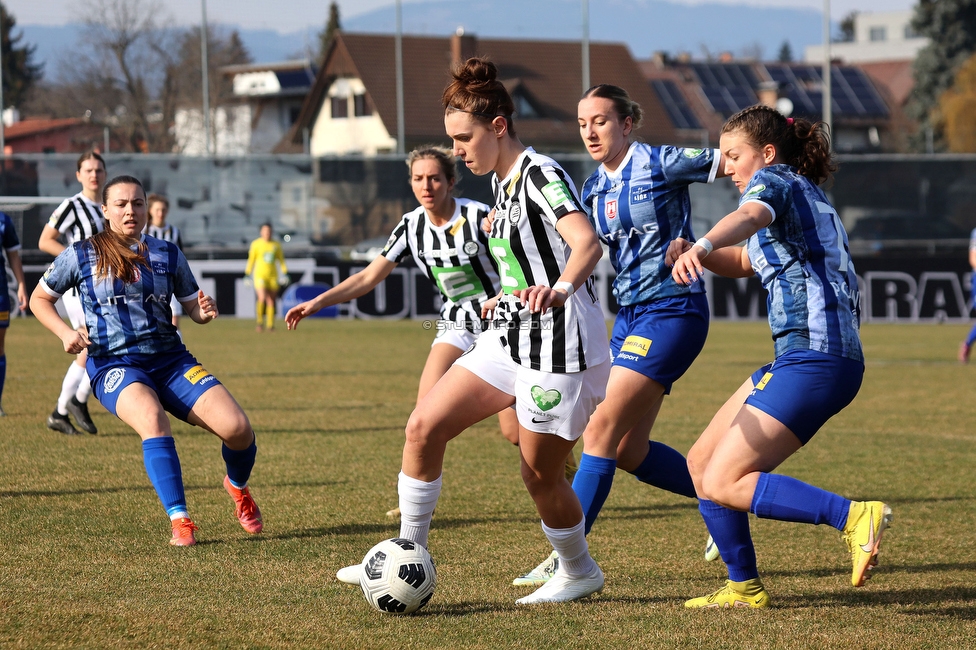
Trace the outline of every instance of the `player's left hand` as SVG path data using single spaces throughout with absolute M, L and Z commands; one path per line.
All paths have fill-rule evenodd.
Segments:
M 701 263 L 701 259 L 706 253 L 704 247 L 692 247 L 680 255 L 675 261 L 672 270 L 672 277 L 677 284 L 687 286 L 698 282 L 704 276 L 704 269 Z
M 212 297 L 205 295 L 203 291 L 199 289 L 198 294 L 198 302 L 200 309 L 200 315 L 206 319 L 202 322 L 208 322 L 218 317 L 219 315 L 215 301 Z
M 529 309 L 530 313 L 544 313 L 547 309 L 559 307 L 563 306 L 568 296 L 564 291 L 557 290 L 545 285 L 535 285 L 525 289 L 513 291 L 513 294 Z
M 25 287 L 22 282 L 18 288 L 17 293 L 18 307 L 21 313 L 25 312 L 27 308 L 28 304 L 28 300 Z
M 496 211 L 495 211 L 494 207 L 482 221 L 481 226 L 482 231 L 487 235 L 490 235 Z

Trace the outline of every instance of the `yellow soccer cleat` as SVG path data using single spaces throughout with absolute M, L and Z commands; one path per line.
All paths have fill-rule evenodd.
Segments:
M 870 576 L 870 572 L 877 563 L 877 556 L 882 537 L 892 518 L 892 512 L 890 507 L 880 501 L 851 502 L 848 520 L 843 532 L 844 539 L 851 554 L 853 569 L 851 582 L 854 587 L 861 587 Z
M 685 602 L 685 608 L 763 608 L 769 605 L 770 599 L 759 577 L 742 582 L 727 581 L 725 586 L 707 596 L 691 599 Z

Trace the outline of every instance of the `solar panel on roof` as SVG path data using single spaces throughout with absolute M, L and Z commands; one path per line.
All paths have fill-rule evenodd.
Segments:
M 667 112 L 669 117 L 676 128 L 683 129 L 697 129 L 701 128 L 696 116 L 687 104 L 677 85 L 671 80 L 654 80 L 652 85 Z

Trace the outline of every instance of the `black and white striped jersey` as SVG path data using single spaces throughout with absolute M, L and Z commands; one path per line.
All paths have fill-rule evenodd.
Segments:
M 183 245 L 180 230 L 171 224 L 167 224 L 163 227 L 159 227 L 147 224 L 146 234 L 159 239 L 176 244 L 182 251 Z
M 489 246 L 498 268 L 504 295 L 499 303 L 493 328 L 504 330 L 503 343 L 516 363 L 540 371 L 563 373 L 579 372 L 609 359 L 606 324 L 591 278 L 571 296 L 564 306 L 532 315 L 511 293 L 536 285 L 553 286 L 564 270 L 571 251 L 554 227 L 558 219 L 572 212 L 584 212 L 574 182 L 556 162 L 527 148 L 519 157 L 509 175 L 503 179 L 493 176 L 492 181 L 496 205 Z
M 51 216 L 47 224 L 61 233 L 65 238 L 67 246 L 87 239 L 104 230 L 104 217 L 100 206 L 86 197 L 80 192 L 61 203 Z
M 473 332 L 482 330 L 481 307 L 484 302 L 498 293 L 499 279 L 494 263 L 487 251 L 488 238 L 481 229 L 480 225 L 490 209 L 485 204 L 459 197 L 455 202 L 455 212 L 446 224 L 439 227 L 432 224 L 422 206 L 404 215 L 390 237 L 382 253 L 387 260 L 398 264 L 412 256 L 417 265 L 439 290 L 442 298 L 441 318 L 464 326 Z

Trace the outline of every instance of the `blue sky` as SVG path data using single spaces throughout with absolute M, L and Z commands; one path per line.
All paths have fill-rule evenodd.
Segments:
M 287 11 L 282 11 L 282 3 L 265 0 L 207 0 L 208 21 L 252 29 L 270 29 L 282 33 L 300 31 L 312 25 L 319 30 L 326 20 L 329 0 L 288 0 Z M 80 21 L 85 7 L 90 7 L 92 3 L 73 0 L 6 0 L 4 4 L 20 25 L 60 25 Z M 830 0 L 830 12 L 833 20 L 838 21 L 852 11 L 864 12 L 906 10 L 914 7 L 914 0 Z M 169 13 L 177 24 L 184 25 L 199 22 L 201 14 L 201 0 L 155 0 L 165 13 Z M 707 0 L 727 4 L 747 4 L 755 6 L 791 7 L 822 10 L 825 0 Z M 393 11 L 393 0 L 339 0 L 340 16 L 351 17 L 382 7 L 389 7 Z M 670 0 L 677 3 L 693 5 L 700 4 L 706 0 Z M 589 0 L 591 12 L 599 8 L 602 0 Z M 566 0 L 568 5 L 580 5 L 576 0 Z M 412 0 L 402 0 L 406 4 Z

